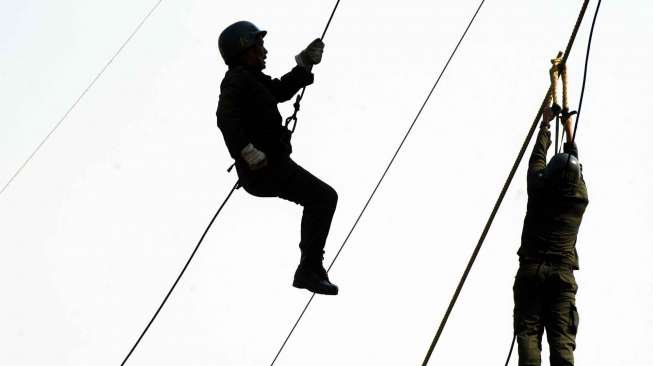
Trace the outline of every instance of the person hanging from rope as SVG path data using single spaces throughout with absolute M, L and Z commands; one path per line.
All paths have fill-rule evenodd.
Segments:
M 219 51 L 228 68 L 220 87 L 220 93 L 217 111 L 217 123 L 236 168 L 240 185 L 249 193 L 258 197 L 278 197 L 303 206 L 300 243 L 301 259 L 294 275 L 293 286 L 321 294 L 334 295 L 338 294 L 338 287 L 331 282 L 322 264 L 325 245 L 337 203 L 338 196 L 334 189 L 294 162 L 290 157 L 292 150 L 289 131 L 283 124 L 277 104 L 287 101 L 302 88 L 313 83 L 312 67 L 321 61 L 325 44 L 319 39 L 313 41 L 295 57 L 297 65 L 279 79 L 273 79 L 262 72 L 266 65 L 267 52 L 263 40 L 267 33 L 250 22 L 240 20 L 224 29 L 219 37 Z
M 545 328 L 550 350 L 550 365 L 555 366 L 568 366 L 574 364 L 573 352 L 576 346 L 575 341 L 579 319 L 575 303 L 577 287 L 573 271 L 579 268 L 576 246 L 577 236 L 583 215 L 588 204 L 587 190 L 578 158 L 578 149 L 573 141 L 572 116 L 563 109 L 562 119 L 567 139 L 562 153 L 558 153 L 546 164 L 547 152 L 551 144 L 550 121 L 555 119 L 556 115 L 551 109 L 546 109 L 529 163 L 527 182 L 528 197 L 527 212 L 524 221 L 521 243 L 518 253 L 520 263 L 514 284 L 514 329 L 518 344 L 520 366 L 541 365 L 541 340 Z

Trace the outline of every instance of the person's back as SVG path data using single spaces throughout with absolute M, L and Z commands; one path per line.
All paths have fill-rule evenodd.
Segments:
M 574 269 L 578 269 L 578 259 L 575 246 L 577 237 L 584 212 L 588 202 L 587 190 L 578 160 L 578 154 L 577 147 L 572 143 L 564 143 L 564 154 L 557 154 L 546 167 L 546 152 L 551 143 L 549 129 L 542 129 L 539 134 L 533 154 L 529 163 L 528 182 L 528 204 L 522 234 L 522 243 L 518 253 L 521 259 L 529 260 L 546 259 L 555 262 L 571 265 Z M 559 162 L 561 167 L 554 166 Z
M 576 146 L 573 142 L 564 144 L 564 152 L 555 154 L 547 165 L 546 159 L 547 151 L 551 144 L 549 125 L 554 116 L 547 109 L 529 162 L 528 179 L 528 205 L 523 227 L 521 245 L 518 252 L 520 264 L 514 283 L 514 329 L 518 344 L 520 366 L 540 365 L 541 342 L 545 328 L 550 348 L 550 366 L 570 366 L 574 364 L 573 352 L 576 347 L 575 339 L 579 321 L 574 299 L 578 288 L 573 272 L 578 268 L 578 258 L 576 250 L 577 237 L 584 212 L 588 204 L 588 197 Z M 572 135 L 571 118 L 565 118 L 565 127 L 569 141 Z

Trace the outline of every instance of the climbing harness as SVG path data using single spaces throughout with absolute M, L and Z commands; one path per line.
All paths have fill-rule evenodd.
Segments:
M 370 203 L 400 151 L 424 109 L 431 97 L 454 56 L 486 0 L 482 0 L 461 36 L 436 80 L 412 122 L 377 183 L 363 207 L 361 211 L 327 269 L 327 273 L 330 271 L 338 257 L 342 251 Z M 302 318 L 316 295 L 312 294 L 296 320 L 281 346 L 277 352 L 270 366 L 273 366 Z
M 516 172 L 545 108 L 547 108 L 551 99 L 552 90 L 551 85 L 547 91 L 529 131 L 507 178 L 485 226 L 482 232 L 478 242 L 471 256 L 444 315 L 441 321 L 424 359 L 422 366 L 426 366 L 441 335 L 460 293 L 492 224 L 495 217 Z M 589 0 L 584 0 L 581 10 L 562 58 L 562 63 L 565 63 L 569 55 L 589 2 Z

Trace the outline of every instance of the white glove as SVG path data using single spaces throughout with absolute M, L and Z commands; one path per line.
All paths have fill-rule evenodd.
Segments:
M 299 66 L 311 69 L 313 65 L 318 64 L 321 62 L 322 57 L 325 45 L 319 38 L 313 41 L 301 52 L 295 57 L 296 62 Z
M 267 158 L 264 152 L 257 149 L 250 143 L 244 147 L 241 151 L 240 155 L 245 161 L 248 165 L 251 170 L 257 170 L 262 168 L 267 165 Z

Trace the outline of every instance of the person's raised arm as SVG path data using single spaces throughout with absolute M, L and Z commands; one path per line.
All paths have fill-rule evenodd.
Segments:
M 270 82 L 270 88 L 273 94 L 276 98 L 278 102 L 284 102 L 288 100 L 302 88 L 313 83 L 314 78 L 311 72 L 313 65 L 320 64 L 324 49 L 324 43 L 319 39 L 315 39 L 301 52 L 295 58 L 297 65 L 288 73 L 283 76 L 279 79 L 272 79 Z
M 564 123 L 565 132 L 567 137 L 567 142 L 564 144 L 563 149 L 565 153 L 569 153 L 577 158 L 578 158 L 578 150 L 576 145 L 573 140 L 573 120 L 572 116 L 566 116 Z
M 550 129 L 550 121 L 555 118 L 550 108 L 546 108 L 542 115 L 542 120 L 533 150 L 529 160 L 529 175 L 543 170 L 546 166 L 546 157 L 548 149 L 551 144 L 549 127 Z

